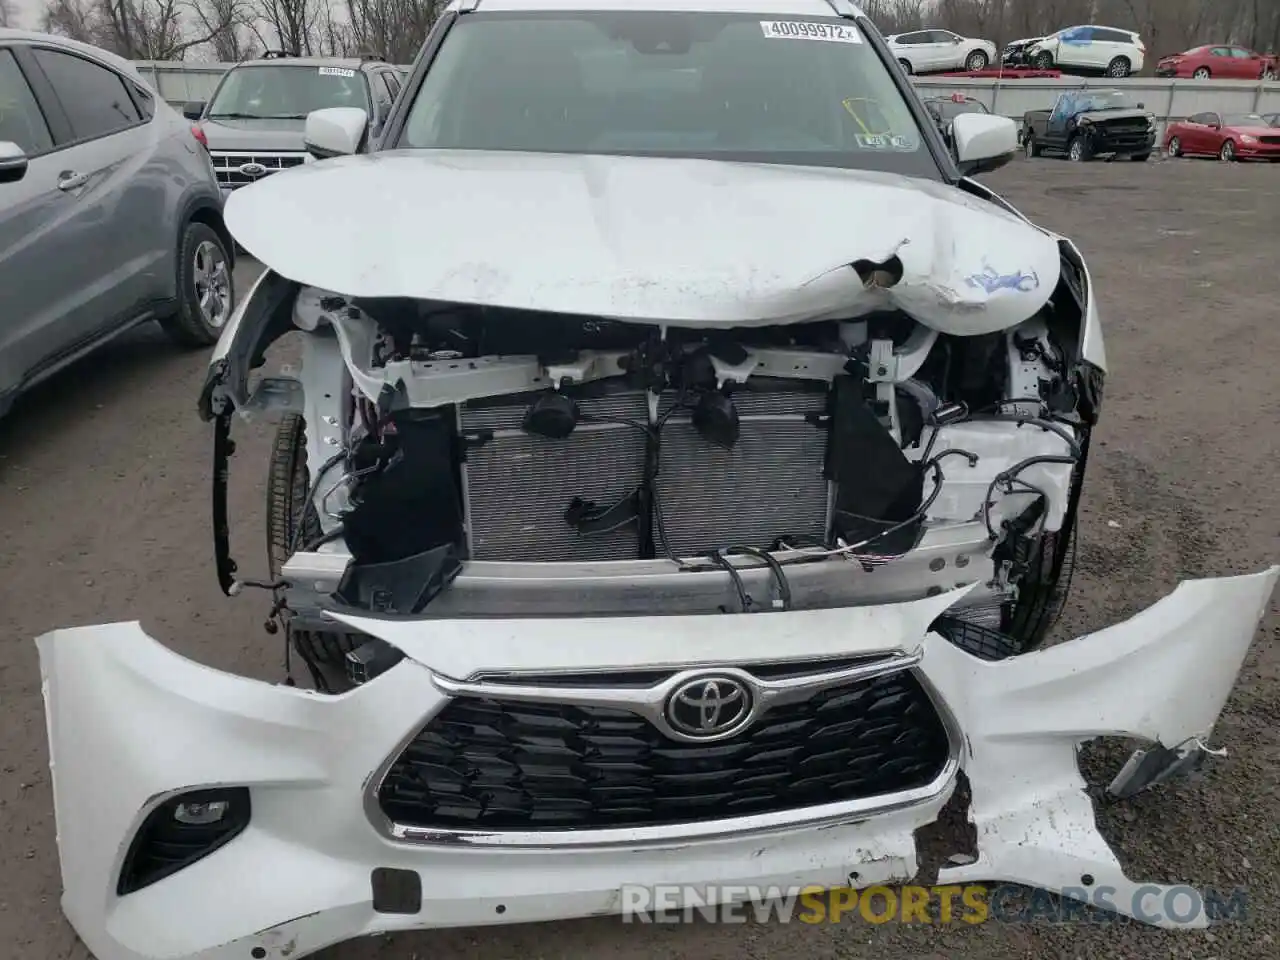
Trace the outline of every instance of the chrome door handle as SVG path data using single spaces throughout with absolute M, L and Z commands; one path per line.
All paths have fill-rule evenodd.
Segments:
M 84 185 L 89 180 L 88 175 L 66 171 L 61 174 L 57 182 L 58 189 L 65 191 L 74 190 Z

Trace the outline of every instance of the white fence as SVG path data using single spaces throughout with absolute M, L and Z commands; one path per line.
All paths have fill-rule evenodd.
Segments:
M 913 82 L 924 96 L 961 93 L 982 101 L 992 112 L 1019 119 L 1029 110 L 1049 108 L 1062 90 L 1085 87 L 1122 88 L 1157 116 L 1161 124 L 1205 111 L 1225 113 L 1261 113 L 1280 112 L 1280 83 L 1219 80 L 1173 80 L 1141 77 L 1117 80 L 1070 77 L 1051 79 L 1013 79 L 1003 80 L 949 77 L 916 77 Z M 139 61 L 137 65 L 144 78 L 151 82 L 164 99 L 177 106 L 189 100 L 207 100 L 221 76 L 232 65 L 224 63 L 199 64 L 167 61 Z

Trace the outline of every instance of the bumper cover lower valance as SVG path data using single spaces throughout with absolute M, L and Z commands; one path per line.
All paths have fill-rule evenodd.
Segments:
M 229 675 L 183 659 L 128 623 L 53 631 L 39 639 L 66 915 L 98 960 L 234 960 L 303 956 L 354 937 L 415 928 L 521 922 L 618 913 L 623 885 L 863 886 L 908 881 L 917 871 L 914 831 L 937 817 L 963 768 L 971 787 L 970 815 L 978 834 L 977 862 L 943 869 L 939 882 L 1006 881 L 1071 893 L 1084 882 L 1114 888 L 1116 909 L 1125 913 L 1138 892 L 1099 833 L 1075 756 L 1079 743 L 1097 736 L 1135 737 L 1185 756 L 1210 736 L 1280 574 L 1280 566 L 1254 575 L 1184 582 L 1169 596 L 1126 622 L 1041 651 L 1000 661 L 978 660 L 929 628 L 964 592 L 881 606 L 726 617 L 411 621 L 344 616 L 347 626 L 382 637 L 407 654 L 401 664 L 352 692 L 332 697 Z M 395 830 L 371 800 L 380 769 L 450 699 L 446 690 L 486 674 L 730 666 L 786 658 L 806 660 L 867 655 L 907 657 L 955 731 L 953 762 L 930 788 L 872 811 L 835 805 L 781 822 L 721 821 L 658 835 L 633 830 L 571 842 L 535 832 L 516 835 L 481 830 L 410 836 Z M 248 788 L 253 814 L 242 832 L 207 856 L 140 890 L 118 895 L 119 874 L 137 830 L 152 812 L 181 793 L 226 786 Z M 375 911 L 370 876 L 381 868 L 416 871 L 421 883 L 421 908 L 409 915 Z M 1153 774 L 1148 765 L 1115 786 L 1122 794 Z

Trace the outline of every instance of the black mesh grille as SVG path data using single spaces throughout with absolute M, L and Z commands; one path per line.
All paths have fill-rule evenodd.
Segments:
M 947 733 L 929 697 L 912 673 L 903 673 L 831 687 L 804 702 L 772 708 L 739 737 L 704 745 L 672 741 L 638 715 L 625 710 L 465 698 L 454 699 L 423 729 L 391 766 L 378 794 L 382 810 L 395 823 L 421 828 L 519 830 L 631 827 L 685 824 L 879 796 L 927 785 L 944 769 L 948 753 Z

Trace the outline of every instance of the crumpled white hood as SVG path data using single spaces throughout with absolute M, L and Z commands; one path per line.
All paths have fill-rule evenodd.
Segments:
M 292 169 L 235 192 L 227 201 L 225 220 L 238 242 L 269 267 L 288 279 L 357 297 L 409 297 L 694 326 L 758 325 L 850 316 L 895 305 L 943 333 L 978 334 L 1006 328 L 1028 318 L 1046 302 L 1058 280 L 1059 252 L 1055 238 L 991 204 L 945 184 L 891 175 L 835 169 L 654 158 L 439 151 L 398 151 L 326 161 Z M 903 264 L 903 279 L 889 290 L 867 290 L 851 264 L 858 260 L 883 261 L 896 254 Z

